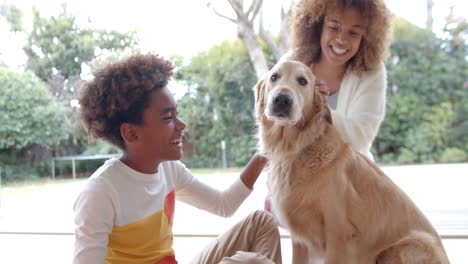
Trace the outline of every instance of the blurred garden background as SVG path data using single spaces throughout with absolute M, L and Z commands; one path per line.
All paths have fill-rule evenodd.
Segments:
M 173 60 L 176 66 L 173 79 L 169 85 L 176 97 L 181 118 L 186 122 L 183 160 L 197 178 L 221 189 L 234 180 L 256 147 L 253 87 L 259 77 L 287 51 L 288 17 L 295 0 L 172 0 L 168 1 L 50 0 L 0 0 L 0 263 L 69 263 L 73 256 L 73 202 L 92 172 L 104 162 L 103 158 L 120 151 L 105 142 L 90 142 L 77 117 L 79 107 L 77 96 L 82 83 L 90 78 L 94 67 L 134 52 L 155 52 Z M 468 208 L 467 204 L 468 136 L 468 0 L 388 0 L 387 4 L 395 15 L 391 56 L 386 63 L 388 78 L 386 117 L 372 148 L 376 162 L 415 202 L 428 217 L 440 234 L 450 259 L 453 264 L 468 263 Z M 261 175 L 254 191 L 232 218 L 223 219 L 177 201 L 174 228 L 174 247 L 179 263 L 185 263 L 211 239 L 254 210 L 261 209 L 267 192 L 265 175 Z M 290 238 L 281 228 L 283 259 L 286 264 L 291 258 Z
M 90 142 L 77 117 L 79 106 L 76 98 L 82 83 L 89 78 L 93 68 L 108 61 L 136 52 L 156 52 L 172 59 L 176 65 L 175 74 L 170 86 L 176 95 L 180 116 L 187 124 L 184 142 L 185 152 L 183 162 L 192 168 L 237 168 L 246 164 L 256 146 L 253 93 L 252 88 L 260 75 L 275 63 L 286 50 L 288 17 L 294 0 L 284 1 L 180 1 L 137 1 L 117 3 L 108 1 L 13 1 L 2 0 L 0 5 L 0 175 L 3 184 L 27 180 L 51 178 L 51 160 L 55 157 L 119 153 L 118 149 L 103 142 Z M 389 5 L 396 16 L 390 57 L 386 63 L 388 80 L 386 117 L 372 148 L 376 162 L 383 165 L 448 163 L 465 163 L 468 158 L 468 31 L 466 1 L 423 0 L 419 1 L 388 1 Z M 88 176 L 104 161 L 98 159 L 76 162 L 77 175 Z M 72 164 L 68 160 L 54 163 L 58 176 L 65 178 L 72 174 Z

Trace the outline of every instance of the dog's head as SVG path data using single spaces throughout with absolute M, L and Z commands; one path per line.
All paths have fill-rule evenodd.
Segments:
M 327 120 L 331 123 L 329 110 L 324 104 L 320 95 L 315 88 L 315 77 L 309 68 L 304 64 L 299 61 L 282 61 L 277 64 L 269 71 L 264 79 L 259 81 L 255 87 L 256 113 L 258 120 L 265 118 L 281 126 L 303 126 L 318 114 L 323 112 L 324 109 L 329 111 L 325 115 Z

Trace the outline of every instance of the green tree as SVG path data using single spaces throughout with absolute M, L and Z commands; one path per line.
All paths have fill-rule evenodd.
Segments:
M 97 29 L 92 27 L 91 21 L 87 24 L 78 23 L 77 18 L 66 9 L 66 5 L 63 4 L 61 14 L 49 17 L 42 17 L 38 10 L 33 10 L 34 17 L 32 30 L 28 32 L 27 42 L 23 49 L 28 57 L 26 67 L 38 76 L 46 85 L 53 95 L 62 100 L 68 105 L 76 99 L 83 81 L 82 76 L 87 73 L 84 69 L 88 69 L 110 58 L 115 58 L 137 50 L 139 39 L 136 31 L 127 32 L 123 33 L 111 30 Z M 76 108 L 72 107 L 68 119 L 70 137 L 60 143 L 60 148 L 56 148 L 55 155 L 61 155 L 79 154 L 87 151 L 88 141 L 75 112 Z
M 0 163 L 2 167 L 6 168 L 7 178 L 10 179 L 20 177 L 17 170 L 24 166 L 30 165 L 38 159 L 30 156 L 42 153 L 34 153 L 34 150 L 50 148 L 64 139 L 68 137 L 67 110 L 63 103 L 58 102 L 54 96 L 48 91 L 43 82 L 31 73 L 16 73 L 4 67 L 0 67 L 0 111 L 3 115 L 0 115 Z
M 452 124 L 448 129 L 449 146 L 452 146 L 444 152 L 445 156 L 451 158 L 442 158 L 445 160 L 452 161 L 456 159 L 456 153 L 460 154 L 459 157 L 465 157 L 461 160 L 465 160 L 468 155 L 468 104 L 466 104 L 466 98 L 468 98 L 468 21 L 463 17 L 453 18 L 453 8 L 448 16 L 445 28 L 445 32 L 448 34 L 443 44 L 443 48 L 456 60 L 455 68 L 459 69 L 462 74 L 456 77 L 463 78 L 463 85 L 461 85 L 461 90 L 458 95 L 460 99 L 457 103 L 453 105 L 454 113 L 454 120 Z
M 432 32 L 421 29 L 403 20 L 397 20 L 395 24 L 394 40 L 391 46 L 392 58 L 387 62 L 388 80 L 388 98 L 386 118 L 375 141 L 374 150 L 381 161 L 388 162 L 394 161 L 405 162 L 428 162 L 439 161 L 446 148 L 464 149 L 467 141 L 466 135 L 467 115 L 464 99 L 468 96 L 466 86 L 468 73 L 466 56 L 460 56 L 460 49 L 456 50 L 447 48 L 450 41 L 437 38 Z M 465 155 L 461 155 L 459 160 L 463 160 Z M 466 132 L 461 132 L 464 126 Z M 461 153 L 452 151 L 451 153 Z
M 420 123 L 423 113 L 422 108 L 424 108 L 421 104 L 419 98 L 415 95 L 407 95 L 388 93 L 387 103 L 386 116 L 378 135 L 374 143 L 373 148 L 382 162 L 394 162 L 400 154 L 402 146 L 405 146 L 406 135 L 414 125 Z
M 11 26 L 11 31 L 15 34 L 24 35 L 27 42 L 23 48 L 28 57 L 26 68 L 31 72 L 12 76 L 12 72 L 5 79 L 9 86 L 18 87 L 3 98 L 3 90 L 0 96 L 2 111 L 8 113 L 0 119 L 2 123 L 0 131 L 0 161 L 9 179 L 28 178 L 37 174 L 48 175 L 49 167 L 40 161 L 48 161 L 53 156 L 100 152 L 115 150 L 107 146 L 100 144 L 89 145 L 80 123 L 76 117 L 75 108 L 70 107 L 70 103 L 77 97 L 78 91 L 83 81 L 81 75 L 88 72 L 82 70 L 111 57 L 118 57 L 125 53 L 134 51 L 138 43 L 137 31 L 123 33 L 115 31 L 92 28 L 91 21 L 87 25 L 79 24 L 75 16 L 68 12 L 64 4 L 62 11 L 59 15 L 46 18 L 41 16 L 37 10 L 33 10 L 34 16 L 32 30 L 28 31 L 23 27 L 21 10 L 13 6 L 3 8 L 0 15 L 4 16 Z M 42 92 L 28 91 L 29 87 L 35 87 Z M 42 96 L 46 91 L 48 97 Z M 57 98 L 62 103 L 57 103 Z M 27 105 L 28 100 L 31 105 Z
M 21 32 L 25 29 L 22 22 L 23 14 L 22 10 L 18 8 L 14 5 L 8 5 L 10 6 L 5 6 L 3 7 L 4 11 L 4 15 L 7 21 L 10 25 L 10 30 L 13 32 Z
M 189 91 L 178 102 L 180 114 L 187 124 L 186 133 L 189 143 L 194 146 L 193 152 L 185 157 L 184 161 L 192 166 L 201 167 L 217 167 L 221 165 L 221 141 L 225 140 L 228 166 L 244 166 L 255 150 L 255 124 L 253 115 L 254 99 L 252 87 L 256 84 L 256 76 L 252 65 L 250 64 L 248 54 L 241 41 L 237 40 L 232 42 L 226 41 L 219 45 L 199 54 L 191 59 L 189 65 L 184 65 L 180 59 L 176 59 L 177 67 L 176 79 L 182 80 Z
M 401 19 L 396 21 L 394 29 L 394 40 L 391 46 L 392 57 L 387 65 L 389 80 L 389 87 L 395 88 L 390 92 L 407 94 L 414 93 L 419 97 L 423 105 L 433 105 L 444 101 L 455 102 L 463 93 L 463 84 L 466 80 L 467 63 L 465 59 L 444 50 L 444 41 L 438 38 L 431 32 L 419 28 Z
M 28 57 L 27 68 L 32 71 L 40 78 L 44 81 L 49 83 L 49 87 L 55 95 L 62 99 L 70 100 L 76 98 L 79 86 L 81 85 L 81 79 L 80 75 L 84 65 L 90 66 L 94 59 L 103 54 L 118 54 L 123 52 L 127 49 L 131 49 L 138 44 L 137 33 L 133 32 L 122 33 L 114 31 L 88 28 L 77 23 L 75 16 L 67 12 L 65 4 L 62 11 L 59 15 L 48 18 L 41 17 L 40 13 L 36 10 L 33 10 L 34 16 L 33 27 L 28 36 L 28 41 L 24 48 Z

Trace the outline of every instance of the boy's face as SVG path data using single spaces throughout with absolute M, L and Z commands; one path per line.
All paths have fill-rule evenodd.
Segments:
M 150 104 L 143 114 L 143 124 L 137 126 L 138 134 L 138 143 L 139 151 L 143 154 L 145 159 L 147 158 L 155 161 L 159 163 L 163 161 L 172 160 L 180 160 L 183 154 L 182 145 L 183 130 L 186 124 L 177 116 L 177 108 L 175 100 L 167 87 L 155 90 L 151 93 Z

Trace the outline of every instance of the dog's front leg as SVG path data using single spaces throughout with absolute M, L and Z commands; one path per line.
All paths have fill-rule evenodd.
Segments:
M 324 264 L 324 252 L 317 251 L 316 249 L 299 242 L 292 239 L 292 263 L 295 264 Z
M 351 263 L 345 253 L 339 250 L 335 247 L 332 248 L 327 245 L 326 255 L 325 259 L 324 264 L 343 264 L 341 263 L 351 264 Z
M 324 264 L 344 264 L 342 263 L 351 264 L 364 264 L 364 262 L 357 260 L 355 255 L 352 249 L 352 241 L 344 241 L 335 238 L 331 241 L 327 241 L 327 244 Z
M 306 246 L 292 239 L 292 263 L 295 264 L 310 264 L 308 250 Z
M 339 250 L 328 250 L 327 248 L 327 253 L 325 259 L 324 264 L 344 264 L 342 263 L 351 264 L 358 264 L 349 256 L 346 253 Z
M 342 263 L 349 264 L 375 264 L 375 256 L 363 254 L 360 254 L 355 245 L 353 241 L 347 241 L 340 244 L 332 244 L 328 243 L 325 255 L 325 259 L 324 264 L 344 264 Z

